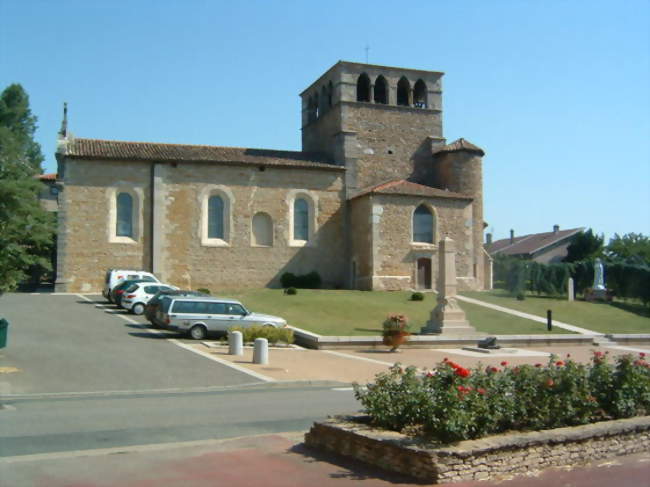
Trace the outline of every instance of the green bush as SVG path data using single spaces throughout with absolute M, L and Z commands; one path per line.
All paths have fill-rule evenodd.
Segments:
M 202 293 L 204 294 L 211 295 L 211 291 L 209 289 L 205 288 L 198 288 L 197 291 Z
M 510 430 L 535 430 L 578 425 L 608 419 L 615 419 L 650 414 L 650 366 L 642 353 L 638 358 L 629 355 L 618 357 L 615 364 L 608 363 L 606 354 L 596 351 L 590 364 L 586 365 L 552 356 L 548 364 L 510 366 L 505 361 L 498 367 L 480 365 L 470 370 L 446 359 L 425 375 L 418 374 L 416 367 L 403 368 L 398 364 L 376 377 L 376 381 L 363 388 L 355 384 L 355 395 L 374 424 L 388 429 L 423 435 L 436 442 L 445 443 L 477 438 Z
M 318 272 L 314 271 L 304 275 L 298 275 L 288 272 L 282 274 L 280 281 L 283 288 L 287 288 L 292 287 L 304 289 L 319 289 L 323 283 Z
M 412 292 L 411 299 L 413 301 L 423 301 L 424 299 L 424 294 L 420 292 L 414 292 L 413 294 Z
M 228 332 L 239 331 L 243 334 L 243 340 L 245 343 L 252 342 L 257 338 L 266 338 L 271 345 L 274 345 L 279 342 L 290 344 L 294 343 L 294 336 L 293 329 L 289 328 L 277 328 L 269 326 L 237 327 L 239 326 L 229 328 Z
M 296 295 L 297 293 L 297 289 L 294 287 L 289 287 L 285 289 L 285 294 L 290 295 Z

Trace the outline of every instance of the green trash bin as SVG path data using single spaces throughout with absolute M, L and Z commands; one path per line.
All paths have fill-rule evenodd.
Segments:
M 9 322 L 5 319 L 0 319 L 0 348 L 2 348 L 6 347 L 7 341 L 7 337 Z

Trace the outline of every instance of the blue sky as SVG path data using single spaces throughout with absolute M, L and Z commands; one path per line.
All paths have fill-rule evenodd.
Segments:
M 444 135 L 450 141 L 462 136 L 485 149 L 484 172 L 485 218 L 496 238 L 505 238 L 512 227 L 517 235 L 551 230 L 555 223 L 563 228 L 590 227 L 609 238 L 615 233 L 638 232 L 650 235 L 650 1 L 532 1 L 338 1 L 118 1 L 70 1 L 0 0 L 0 90 L 13 82 L 21 83 L 30 96 L 32 110 L 39 120 L 37 136 L 46 157 L 45 172 L 55 172 L 54 150 L 64 101 L 69 103 L 69 130 L 80 137 L 300 150 L 300 92 L 338 60 L 365 62 L 365 45 L 370 45 L 369 63 L 446 72 L 443 82 Z

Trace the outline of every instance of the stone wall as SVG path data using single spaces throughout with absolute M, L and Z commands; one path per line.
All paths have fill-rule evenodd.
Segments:
M 438 483 L 493 479 L 536 471 L 550 467 L 575 465 L 590 461 L 622 455 L 650 451 L 650 417 L 646 416 L 574 427 L 532 432 L 499 435 L 476 440 L 460 442 L 452 446 L 432 448 L 400 433 L 372 428 L 367 425 L 367 417 L 339 417 L 315 423 L 305 437 L 305 442 L 308 446 L 348 456 L 390 471 L 401 473 L 429 482 Z
M 203 163 L 156 164 L 156 226 L 152 228 L 152 186 L 153 162 L 116 162 L 67 159 L 66 165 L 65 188 L 61 195 L 62 205 L 59 229 L 58 291 L 93 292 L 102 289 L 105 270 L 111 268 L 155 269 L 160 279 L 183 288 L 207 288 L 213 290 L 279 285 L 279 276 L 286 271 L 301 274 L 316 270 L 327 285 L 343 285 L 345 260 L 342 171 L 266 167 L 264 171 L 255 166 L 228 166 Z M 208 189 L 224 187 L 232 197 L 229 239 L 224 245 L 211 246 L 202 241 L 202 201 Z M 131 242 L 111 241 L 111 204 L 116 188 L 131 188 L 141 198 L 137 212 L 138 234 Z M 290 211 L 293 199 L 301 191 L 313 201 L 313 235 L 306 245 L 290 241 Z M 273 245 L 256 247 L 252 240 L 252 219 L 256 212 L 266 212 L 273 221 Z M 154 234 L 156 245 L 151 246 Z
M 471 218 L 472 207 L 469 201 L 455 199 L 384 195 L 367 195 L 352 200 L 352 219 L 354 231 L 352 239 L 352 256 L 362 256 L 364 279 L 366 268 L 371 274 L 372 290 L 394 290 L 415 288 L 417 283 L 417 260 L 421 258 L 431 258 L 432 277 L 430 286 L 435 289 L 437 274 L 437 244 L 429 244 L 412 242 L 412 216 L 416 207 L 423 203 L 429 204 L 435 213 L 436 228 L 434 238 L 434 243 L 446 235 L 457 242 L 456 268 L 464 289 L 474 289 L 478 286 L 473 274 L 473 263 L 476 258 L 471 230 L 464 223 Z M 364 222 L 372 222 L 371 228 L 360 225 Z M 359 289 L 368 289 L 365 279 Z M 366 267 L 365 259 L 370 261 Z

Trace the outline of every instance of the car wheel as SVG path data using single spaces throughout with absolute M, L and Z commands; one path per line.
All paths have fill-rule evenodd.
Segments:
M 201 325 L 195 325 L 190 329 L 189 333 L 191 338 L 195 340 L 201 340 L 205 338 L 207 334 L 207 330 L 205 326 Z
M 144 305 L 141 303 L 138 303 L 134 304 L 131 310 L 135 315 L 142 315 L 144 311 Z

